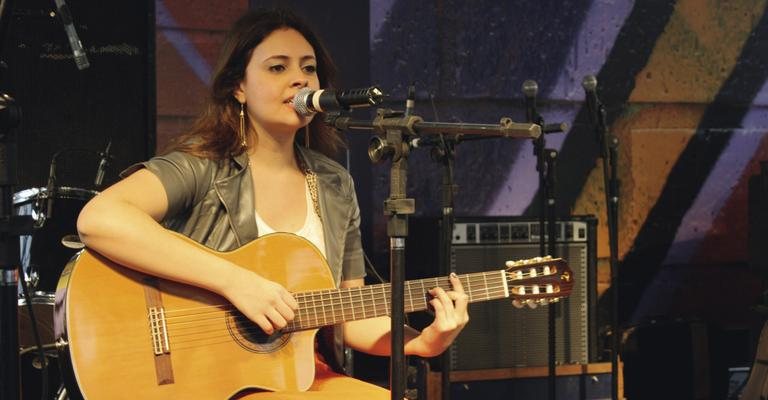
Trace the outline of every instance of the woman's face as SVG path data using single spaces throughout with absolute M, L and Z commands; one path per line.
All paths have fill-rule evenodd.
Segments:
M 256 133 L 266 132 L 275 133 L 282 131 L 293 134 L 300 128 L 308 124 L 312 118 L 299 116 L 294 109 L 292 101 L 295 94 L 302 88 L 319 89 L 319 81 L 316 70 L 317 62 L 313 47 L 298 31 L 288 28 L 281 28 L 268 35 L 254 50 L 246 67 L 245 76 L 234 94 L 238 101 L 246 103 L 249 120 Z

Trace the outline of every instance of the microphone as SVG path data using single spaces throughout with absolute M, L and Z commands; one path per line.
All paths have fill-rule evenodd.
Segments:
M 582 85 L 585 91 L 586 102 L 589 113 L 590 123 L 594 126 L 595 138 L 601 149 L 603 148 L 605 143 L 606 127 L 605 110 L 596 93 L 597 83 L 596 77 L 592 75 L 588 75 L 583 78 Z
M 109 153 L 111 145 L 111 140 L 107 146 L 104 152 L 100 154 L 101 158 L 98 166 L 96 176 L 94 182 L 94 187 L 97 189 L 101 187 L 107 166 L 109 165 L 109 161 L 110 157 Z
M 54 199 L 55 183 L 56 179 L 55 175 L 56 165 L 56 159 L 59 153 L 55 153 L 53 157 L 49 167 L 49 174 L 46 189 L 45 196 L 47 196 L 46 206 L 45 213 L 45 220 L 50 219 L 52 216 Z
M 522 89 L 525 97 L 526 117 L 527 122 L 537 123 L 536 102 L 536 98 L 538 90 L 538 86 L 536 82 L 532 80 L 526 80 L 523 82 Z
M 383 100 L 384 93 L 376 86 L 366 88 L 337 91 L 329 89 L 314 90 L 307 88 L 301 89 L 294 97 L 293 102 L 293 106 L 297 113 L 302 116 L 309 116 L 315 113 L 322 112 L 336 112 L 353 108 L 366 107 L 378 104 Z
M 594 124 L 598 123 L 597 118 L 599 103 L 597 96 L 596 90 L 597 84 L 597 78 L 593 75 L 588 75 L 583 78 L 582 82 L 582 86 L 585 92 L 585 97 L 589 114 L 590 122 Z
M 78 69 L 81 70 L 88 68 L 90 64 L 88 60 L 87 55 L 83 48 L 74 26 L 72 17 L 69 9 L 64 0 L 54 0 L 60 18 L 69 41 L 70 46 L 72 49 L 75 62 Z
M 407 97 L 406 102 L 406 106 L 404 114 L 407 117 L 413 114 L 413 111 L 415 107 L 415 85 L 410 85 L 408 89 Z

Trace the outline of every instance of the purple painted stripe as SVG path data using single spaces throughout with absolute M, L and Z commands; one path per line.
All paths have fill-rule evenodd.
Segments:
M 208 86 L 211 81 L 212 69 L 205 58 L 201 56 L 186 34 L 179 30 L 179 26 L 169 11 L 165 6 L 163 0 L 156 0 L 156 18 L 157 26 L 163 35 L 174 47 L 178 53 L 191 69 L 201 82 Z
M 757 94 L 754 99 L 752 103 L 752 107 L 759 106 L 768 106 L 768 84 L 765 84 Z
M 371 49 L 373 50 L 375 38 L 378 36 L 380 29 L 386 24 L 389 13 L 396 0 L 378 0 L 376 1 L 371 1 L 369 5 L 369 18 L 370 22 L 369 43 Z
M 724 205 L 733 193 L 743 174 L 746 167 L 753 157 L 768 130 L 768 109 L 753 106 L 743 119 L 741 125 L 747 128 L 735 130 L 727 146 L 722 153 L 699 192 L 692 206 L 688 209 L 679 226 L 672 244 L 664 260 L 664 264 L 688 263 L 696 253 L 709 232 L 715 219 Z M 762 90 L 766 90 L 767 83 Z
M 544 94 L 542 98 L 579 102 L 585 100 L 581 84 L 583 76 L 590 74 L 597 75 L 608 56 L 619 32 L 634 5 L 634 0 L 594 0 L 571 48 L 556 83 L 549 93 Z M 486 212 L 487 215 L 521 215 L 531 203 L 538 189 L 538 174 L 535 169 L 535 159 L 532 154 L 532 143 L 521 146 L 512 166 L 508 172 L 505 182 L 501 184 L 495 200 Z M 560 113 L 541 110 L 547 122 L 567 122 L 571 127 L 578 112 L 578 106 L 569 111 Z M 566 135 L 559 134 L 547 136 L 547 148 L 560 150 Z
M 536 158 L 533 154 L 533 146 L 532 141 L 528 140 L 520 147 L 513 163 L 507 174 L 505 181 L 501 183 L 496 195 L 496 198 L 490 207 L 485 211 L 485 215 L 521 215 L 531 202 L 538 189 L 538 173 L 536 169 Z M 556 112 L 548 112 L 546 116 L 549 120 L 554 122 L 566 121 L 570 124 L 578 112 L 578 108 L 569 110 Z M 552 149 L 560 149 L 565 139 L 565 134 L 551 134 L 546 137 L 546 147 Z

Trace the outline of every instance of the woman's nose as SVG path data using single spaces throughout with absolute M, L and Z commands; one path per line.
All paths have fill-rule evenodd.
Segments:
M 309 83 L 308 79 L 306 77 L 302 76 L 298 76 L 292 81 L 292 86 L 299 88 L 307 87 Z

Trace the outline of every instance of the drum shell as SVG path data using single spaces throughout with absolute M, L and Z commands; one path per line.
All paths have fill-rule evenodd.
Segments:
M 52 293 L 39 292 L 32 295 L 31 302 L 35 319 L 37 322 L 37 329 L 43 346 L 53 345 L 55 341 L 53 318 L 55 295 Z M 36 346 L 32 328 L 32 322 L 26 300 L 22 297 L 18 299 L 19 341 L 19 347 L 23 350 Z M 51 348 L 46 350 L 56 351 Z
M 34 399 L 40 398 L 42 394 L 42 380 L 45 374 L 41 371 L 42 363 L 33 333 L 32 322 L 26 300 L 22 297 L 18 301 L 20 364 L 21 386 L 22 397 Z M 53 317 L 55 297 L 54 293 L 45 293 L 39 292 L 32 295 L 31 302 L 41 341 L 48 364 L 47 378 L 48 386 L 48 398 L 67 399 L 66 395 L 62 396 L 63 386 L 57 359 L 58 353 L 55 344 L 55 336 L 53 322 Z
M 58 187 L 49 192 L 46 188 L 34 188 L 21 191 L 14 194 L 14 215 L 32 215 L 36 228 L 31 235 L 24 235 L 20 237 L 20 256 L 26 279 L 36 275 L 32 280 L 34 292 L 54 292 L 61 272 L 68 261 L 78 250 L 62 245 L 62 239 L 66 237 L 76 237 L 77 233 L 76 222 L 79 214 L 86 202 L 96 195 L 97 191 L 71 187 Z

